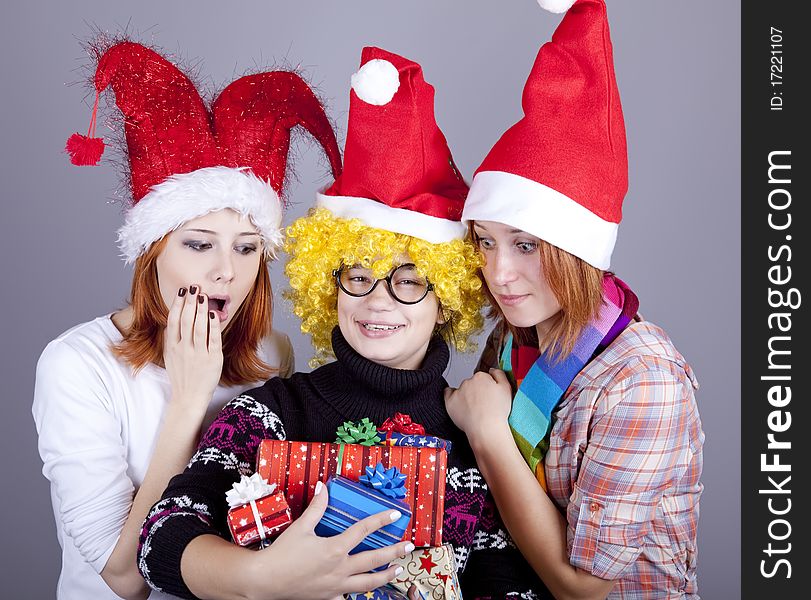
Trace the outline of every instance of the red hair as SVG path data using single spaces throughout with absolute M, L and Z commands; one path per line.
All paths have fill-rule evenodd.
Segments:
M 223 332 L 223 367 L 220 383 L 227 386 L 248 384 L 266 380 L 276 372 L 259 358 L 258 351 L 261 340 L 270 333 L 272 320 L 272 289 L 266 265 L 261 263 L 253 287 Z M 122 341 L 113 348 L 115 355 L 133 366 L 136 371 L 151 363 L 163 366 L 163 334 L 167 324 L 168 310 L 161 295 L 158 282 L 157 261 L 167 242 L 168 235 L 149 246 L 151 247 L 135 261 L 130 299 L 133 315 L 131 323 Z

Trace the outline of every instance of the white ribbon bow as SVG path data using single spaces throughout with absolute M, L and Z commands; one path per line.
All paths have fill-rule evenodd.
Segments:
M 226 493 L 226 499 L 230 508 L 235 508 L 274 493 L 277 484 L 270 484 L 257 473 L 255 473 L 249 477 L 243 474 L 240 481 L 233 484 L 232 489 Z
M 255 473 L 249 477 L 243 474 L 240 481 L 233 484 L 232 489 L 226 493 L 226 499 L 230 508 L 235 508 L 246 504 L 250 504 L 259 535 L 261 540 L 264 541 L 266 537 L 266 531 L 261 519 L 256 503 L 256 501 L 266 496 L 273 494 L 276 488 L 276 484 L 270 484 L 257 473 Z

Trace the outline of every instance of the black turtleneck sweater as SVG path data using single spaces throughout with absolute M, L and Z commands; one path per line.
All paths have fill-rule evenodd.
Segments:
M 463 432 L 454 426 L 444 407 L 444 389 L 448 386 L 442 375 L 450 359 L 447 345 L 437 336 L 431 342 L 420 370 L 392 369 L 367 360 L 354 351 L 336 328 L 332 340 L 336 361 L 307 374 L 298 372 L 288 379 L 275 378 L 227 403 L 203 437 L 185 472 L 172 478 L 160 501 L 154 505 L 142 527 L 138 557 L 139 569 L 151 588 L 186 598 L 194 598 L 180 576 L 180 559 L 188 543 L 198 535 L 215 534 L 231 539 L 226 523 L 227 510 L 226 493 L 241 475 L 253 472 L 259 443 L 263 439 L 286 439 L 298 441 L 334 442 L 337 428 L 345 421 L 357 421 L 365 417 L 379 424 L 398 412 L 409 414 L 415 422 L 423 424 L 427 433 L 453 441 L 448 464 L 442 541 L 453 544 L 463 592 L 467 598 L 499 598 L 524 593 L 529 597 L 545 597 L 548 593 L 515 548 L 497 514 L 494 503 Z

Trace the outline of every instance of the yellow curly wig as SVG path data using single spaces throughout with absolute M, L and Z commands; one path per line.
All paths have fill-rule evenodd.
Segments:
M 459 351 L 472 351 L 476 346 L 468 339 L 484 326 L 481 311 L 485 298 L 477 271 L 481 264 L 480 256 L 474 245 L 465 239 L 435 244 L 413 237 L 366 226 L 360 220 L 337 218 L 326 208 L 315 208 L 286 229 L 285 249 L 290 257 L 285 268 L 290 286 L 283 296 L 292 302 L 294 312 L 301 320 L 301 331 L 311 336 L 316 353 L 311 366 L 322 364 L 331 356 L 331 332 L 338 323 L 337 310 L 337 289 L 332 272 L 343 264 L 348 265 L 359 264 L 371 269 L 377 278 L 383 278 L 403 255 L 407 254 L 419 273 L 432 283 L 446 322 L 441 328 L 442 336 Z

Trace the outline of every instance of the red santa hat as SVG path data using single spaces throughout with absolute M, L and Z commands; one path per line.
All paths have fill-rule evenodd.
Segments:
M 447 143 L 434 118 L 434 88 L 425 81 L 419 64 L 379 48 L 365 47 L 362 52 L 360 69 L 351 78 L 350 106 L 342 175 L 317 197 L 317 205 L 328 208 L 336 217 L 360 219 L 367 226 L 418 237 L 434 244 L 463 238 L 466 231 L 460 220 L 463 204 L 468 188 L 455 166 Z
M 123 227 L 119 231 L 119 245 L 126 262 L 132 262 L 152 244 L 187 221 L 227 207 L 249 217 L 263 238 L 268 258 L 282 245 L 282 203 L 280 196 L 285 177 L 291 129 L 299 124 L 314 136 L 326 152 L 334 177 L 341 175 L 341 159 L 334 132 L 323 108 L 309 86 L 295 73 L 284 71 L 264 72 L 243 77 L 229 84 L 208 108 L 191 82 L 177 67 L 156 52 L 137 43 L 121 42 L 108 49 L 99 59 L 93 83 L 97 94 L 88 136 L 72 135 L 66 147 L 74 164 L 97 164 L 105 144 L 93 136 L 99 95 L 110 85 L 123 116 L 132 198 Z
M 524 117 L 503 134 L 475 173 L 463 214 L 463 221 L 483 220 L 500 222 L 521 229 L 579 257 L 597 268 L 608 269 L 616 238 L 623 199 L 627 190 L 627 157 L 624 121 L 613 65 L 613 55 L 604 0 L 539 0 L 539 4 L 553 12 L 568 11 L 549 42 L 541 47 L 523 92 L 522 102 Z

